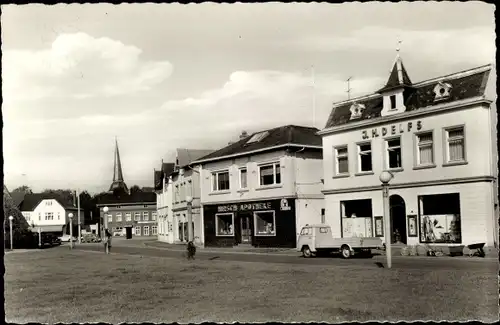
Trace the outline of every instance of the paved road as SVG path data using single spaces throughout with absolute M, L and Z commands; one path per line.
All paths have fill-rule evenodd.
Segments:
M 276 255 L 258 253 L 254 254 L 245 254 L 204 252 L 200 249 L 196 255 L 196 259 L 201 260 L 228 261 L 255 262 L 280 263 L 302 265 L 318 265 L 347 266 L 351 265 L 371 267 L 375 268 L 378 267 L 375 263 L 380 262 L 385 265 L 385 256 L 376 256 L 372 258 L 353 258 L 346 260 L 339 257 L 311 258 L 303 258 L 298 252 L 296 256 L 282 255 L 274 254 Z M 465 258 L 447 258 L 393 257 L 393 268 L 406 269 L 456 269 L 472 271 L 477 270 L 492 272 L 496 273 L 498 269 L 498 263 L 495 259 Z M 148 256 L 174 258 L 185 258 L 183 251 L 170 250 L 159 248 L 146 247 L 142 242 L 138 241 L 123 243 L 118 241 L 113 243 L 112 252 L 113 253 Z M 83 244 L 77 246 L 76 249 L 90 251 L 99 251 L 104 253 L 104 249 L 102 244 Z M 59 249 L 68 249 L 68 247 L 63 245 Z

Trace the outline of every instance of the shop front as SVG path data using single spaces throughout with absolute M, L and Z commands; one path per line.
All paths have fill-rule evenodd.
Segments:
M 250 245 L 256 247 L 287 247 L 294 248 L 296 245 L 296 220 L 295 199 L 291 198 L 283 198 L 281 199 L 256 201 L 248 202 L 235 202 L 220 204 L 204 205 L 203 209 L 204 215 L 204 224 L 205 246 L 225 246 Z
M 493 201 L 492 196 L 491 182 L 484 181 L 458 184 L 446 184 L 435 186 L 412 187 L 411 185 L 401 186 L 395 186 L 389 190 L 389 218 L 391 232 L 390 236 L 392 244 L 413 245 L 440 245 L 444 246 L 467 245 L 479 243 L 484 243 L 488 246 L 495 246 L 495 235 L 492 214 Z M 333 212 L 339 210 L 339 214 L 332 213 L 327 222 L 333 225 L 334 235 L 342 237 L 379 237 L 385 242 L 382 194 L 380 190 L 354 193 L 340 193 L 327 196 L 326 201 L 327 209 Z

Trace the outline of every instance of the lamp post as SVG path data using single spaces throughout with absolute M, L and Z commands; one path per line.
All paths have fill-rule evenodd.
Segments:
M 108 224 L 107 213 L 109 210 L 109 209 L 106 205 L 103 209 L 103 222 L 104 228 L 102 233 L 103 238 L 105 238 L 105 250 L 106 254 L 109 254 L 109 247 L 108 238 L 106 238 L 106 231 L 108 228 Z
M 72 222 L 73 214 L 71 213 L 69 213 L 68 218 L 69 216 L 70 224 L 70 249 L 73 249 L 73 229 L 72 225 L 73 226 Z
M 384 171 L 380 174 L 379 178 L 382 183 L 383 195 L 384 224 L 385 241 L 386 249 L 387 267 L 391 268 L 392 264 L 391 247 L 391 229 L 390 218 L 389 195 L 389 183 L 394 176 L 390 171 Z
M 13 249 L 13 216 L 9 216 L 10 235 L 10 247 L 12 251 Z
M 192 205 L 193 197 L 191 196 L 187 196 L 186 199 L 187 205 L 188 223 L 188 242 L 191 241 L 193 241 L 193 236 L 192 217 Z

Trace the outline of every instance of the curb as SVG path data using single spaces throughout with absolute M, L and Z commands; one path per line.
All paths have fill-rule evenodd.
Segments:
M 458 256 L 454 257 L 448 256 L 435 257 L 427 256 L 413 256 L 393 255 L 392 258 L 395 259 L 401 259 L 432 260 L 439 261 L 445 259 L 452 259 L 476 262 L 491 262 L 495 260 L 495 257 L 476 258 L 465 256 Z M 199 252 L 214 254 L 225 254 L 248 255 L 256 255 L 279 256 L 299 256 L 299 252 L 283 252 L 285 253 L 250 252 L 240 251 L 242 252 L 232 251 L 216 251 L 202 248 Z M 161 247 L 149 244 L 144 242 L 143 245 L 146 247 L 155 249 L 172 251 L 183 252 L 186 250 L 172 247 Z M 383 254 L 379 255 L 374 255 L 373 258 L 375 259 L 386 258 L 386 255 Z
M 225 254 L 248 255 L 256 255 L 279 256 L 297 256 L 296 252 L 292 253 L 287 252 L 285 253 L 271 253 L 273 252 L 265 253 L 256 252 L 234 251 L 216 251 L 208 249 L 201 248 L 198 252 L 213 254 Z M 152 245 L 148 245 L 147 243 L 143 243 L 144 246 L 155 249 L 172 251 L 183 252 L 185 251 L 185 249 L 181 249 L 166 247 L 160 247 Z

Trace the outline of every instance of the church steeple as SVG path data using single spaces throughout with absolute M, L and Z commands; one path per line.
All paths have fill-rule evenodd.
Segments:
M 128 188 L 124 181 L 119 151 L 117 139 L 115 136 L 115 145 L 114 164 L 114 168 L 113 181 L 110 187 L 110 191 L 114 191 L 118 189 L 124 190 L 127 194 L 129 192 Z

